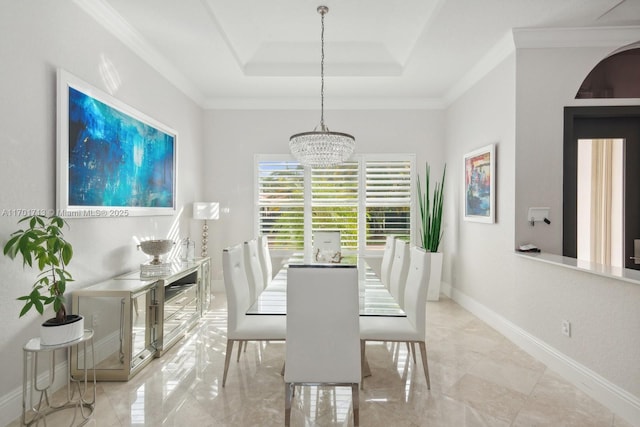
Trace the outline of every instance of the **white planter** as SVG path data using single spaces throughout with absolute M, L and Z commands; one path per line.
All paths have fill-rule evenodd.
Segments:
M 439 252 L 429 252 L 428 254 L 430 262 L 430 272 L 428 280 L 429 280 L 427 291 L 427 301 L 438 301 L 440 293 L 443 259 L 443 253 Z
M 84 334 L 84 320 L 83 316 L 77 315 L 71 315 L 74 319 L 73 321 L 63 324 L 48 324 L 48 321 L 42 324 L 40 330 L 40 341 L 42 345 L 54 346 L 74 341 L 81 338 Z

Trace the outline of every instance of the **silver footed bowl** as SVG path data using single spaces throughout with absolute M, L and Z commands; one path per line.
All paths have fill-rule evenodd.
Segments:
M 174 241 L 167 239 L 158 239 L 156 240 L 151 240 L 143 241 L 138 245 L 138 249 L 142 250 L 142 252 L 153 257 L 151 264 L 161 264 L 160 256 L 169 252 L 174 244 Z

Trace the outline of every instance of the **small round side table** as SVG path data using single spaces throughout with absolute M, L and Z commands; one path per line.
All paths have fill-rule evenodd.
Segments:
M 42 345 L 39 337 L 30 339 L 23 347 L 23 394 L 21 422 L 23 426 L 30 426 L 42 420 L 46 426 L 46 416 L 51 413 L 67 409 L 74 409 L 70 425 L 74 425 L 79 412 L 83 420 L 77 425 L 82 426 L 92 417 L 95 406 L 96 396 L 95 357 L 93 339 L 93 330 L 85 330 L 84 335 L 77 340 L 57 345 Z M 84 375 L 82 379 L 74 379 L 71 374 L 71 366 L 68 366 L 68 373 L 66 382 L 67 398 L 64 403 L 53 405 L 50 400 L 51 387 L 54 383 L 56 366 L 56 351 L 66 351 L 67 363 L 71 364 L 71 350 L 73 346 L 84 355 Z M 47 366 L 39 373 L 39 361 L 41 357 L 49 360 Z M 90 392 L 90 371 L 93 378 L 93 393 Z M 92 355 L 90 365 L 88 359 L 88 354 Z

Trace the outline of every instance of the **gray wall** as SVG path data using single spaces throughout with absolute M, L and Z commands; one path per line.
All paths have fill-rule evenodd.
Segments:
M 109 63 L 120 78 L 122 85 L 112 94 L 119 100 L 178 131 L 179 180 L 178 185 L 178 206 L 187 210 L 175 216 L 91 219 L 71 219 L 67 237 L 74 244 L 75 256 L 69 268 L 76 280 L 70 288 L 84 287 L 133 269 L 147 258 L 135 246 L 135 237 L 166 237 L 173 226 L 179 236 L 186 236 L 192 227 L 190 203 L 202 194 L 202 110 L 124 46 L 70 1 L 27 1 L 4 1 L 0 18 L 0 144 L 2 151 L 0 158 L 0 180 L 2 187 L 0 208 L 0 242 L 4 245 L 9 234 L 17 229 L 18 218 L 7 212 L 12 209 L 55 209 L 56 155 L 56 68 L 61 67 L 90 84 L 106 92 L 108 88 L 101 76 L 101 67 Z M 18 319 L 22 305 L 15 298 L 29 292 L 35 276 L 31 270 L 23 271 L 21 264 L 3 256 L 0 260 L 0 310 L 3 314 L 3 326 L 0 335 L 0 400 L 6 404 L 11 395 L 16 401 L 22 382 L 22 346 L 30 337 L 39 335 L 38 326 L 44 319 L 35 312 Z M 19 415 L 14 406 L 15 413 L 5 407 L 0 414 L 0 425 L 4 425 Z
M 444 251 L 445 255 L 444 280 L 453 286 L 452 295 L 468 306 L 481 308 L 595 372 L 636 399 L 640 396 L 640 376 L 637 363 L 640 358 L 640 286 L 521 258 L 513 254 L 514 244 L 532 241 L 546 250 L 557 251 L 561 213 L 561 177 L 560 172 L 561 112 L 590 68 L 612 49 L 520 49 L 444 111 L 328 111 L 325 118 L 332 129 L 354 133 L 358 152 L 416 152 L 419 171 L 426 160 L 432 164 L 434 176 L 440 176 L 443 164 L 448 163 Z M 314 128 L 318 120 L 317 111 L 203 111 L 69 1 L 49 2 L 28 0 L 4 2 L 0 19 L 0 69 L 0 143 L 4 151 L 0 157 L 1 209 L 53 208 L 55 204 L 55 69 L 61 67 L 102 90 L 107 90 L 100 73 L 101 64 L 111 63 L 123 82 L 113 96 L 179 131 L 179 207 L 186 207 L 183 213 L 174 217 L 146 217 L 119 219 L 73 219 L 68 236 L 75 245 L 77 255 L 71 267 L 77 280 L 73 287 L 84 287 L 136 267 L 145 258 L 135 250 L 135 236 L 165 236 L 175 224 L 181 237 L 190 233 L 197 241 L 200 223 L 190 220 L 190 203 L 196 199 L 218 201 L 229 211 L 209 227 L 215 278 L 221 280 L 220 249 L 253 236 L 253 153 L 286 153 L 290 134 Z M 36 334 L 42 318 L 33 314 L 18 320 L 19 305 L 14 299 L 27 291 L 33 275 L 5 257 L 0 257 L 0 309 L 4 314 L 4 326 L 0 336 L 0 399 L 5 404 L 0 415 L 0 425 L 17 417 L 19 408 L 6 406 L 7 401 L 18 401 L 21 384 L 22 344 Z M 489 143 L 496 143 L 497 163 L 497 224 L 466 223 L 460 218 L 462 154 Z M 552 227 L 529 229 L 525 219 L 526 206 L 552 206 Z M 17 217 L 0 216 L 0 240 L 16 229 Z M 560 319 L 570 319 L 573 324 L 573 337 L 568 339 L 560 334 Z
M 222 207 L 230 210 L 210 225 L 210 232 L 215 235 L 210 246 L 214 268 L 215 286 L 221 290 L 221 252 L 224 247 L 244 241 L 254 237 L 254 154 L 278 154 L 289 155 L 288 142 L 291 134 L 313 129 L 319 122 L 319 111 L 270 111 L 213 110 L 205 112 L 205 127 L 206 143 L 205 194 L 207 199 L 219 201 Z M 325 121 L 331 130 L 351 133 L 356 139 L 356 153 L 416 153 L 418 170 L 423 171 L 425 162 L 432 164 L 432 174 L 441 175 L 444 162 L 444 112 L 440 110 L 415 110 L 411 111 L 389 110 L 353 110 L 349 111 L 325 111 Z M 220 151 L 214 147 L 224 147 Z
M 588 48 L 518 49 L 516 73 L 517 84 L 516 205 L 516 243 L 533 242 L 545 250 L 554 253 L 561 253 L 562 237 L 562 173 L 563 107 L 569 105 L 588 105 L 599 101 L 573 99 L 582 81 L 593 67 L 615 48 L 611 47 Z M 567 271 L 558 267 L 542 265 L 526 260 L 516 260 L 519 271 L 518 284 L 529 289 L 527 294 L 537 316 L 518 315 L 521 324 L 543 340 L 634 395 L 640 398 L 640 369 L 635 361 L 640 360 L 640 286 L 579 272 Z M 552 225 L 530 227 L 526 221 L 527 206 L 552 206 Z M 575 334 L 570 340 L 559 334 L 560 319 L 571 319 Z M 616 101 L 606 100 L 611 105 Z
M 640 355 L 640 286 L 617 280 L 523 258 L 514 254 L 514 245 L 533 241 L 545 250 L 556 250 L 561 241 L 561 211 L 562 107 L 568 104 L 581 80 L 596 62 L 613 49 L 519 49 L 514 54 L 454 103 L 447 111 L 447 163 L 460 164 L 463 153 L 492 142 L 497 144 L 497 222 L 493 224 L 468 223 L 461 220 L 462 183 L 450 181 L 447 215 L 450 223 L 457 223 L 456 232 L 447 235 L 448 275 L 454 298 L 511 337 L 525 344 L 555 370 L 569 376 L 585 367 L 587 380 L 597 383 L 601 378 L 610 383 L 617 396 L 628 396 L 637 403 L 640 396 L 640 370 L 637 365 Z M 552 206 L 552 227 L 536 226 L 533 231 L 526 221 L 527 206 Z M 572 321 L 572 338 L 563 337 L 560 326 L 563 319 Z

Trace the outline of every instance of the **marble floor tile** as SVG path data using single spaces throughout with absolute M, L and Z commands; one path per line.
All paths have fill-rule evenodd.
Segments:
M 425 376 L 420 359 L 416 364 L 404 343 L 368 343 L 366 352 L 372 375 L 366 378 L 359 397 L 360 425 L 368 427 L 450 427 L 565 426 L 631 427 L 627 423 L 549 370 L 545 366 L 448 298 L 436 302 L 427 302 L 427 348 L 431 388 L 427 388 Z M 127 382 L 99 382 L 97 386 L 97 403 L 94 416 L 86 425 L 99 427 L 158 426 L 200 427 L 205 426 L 282 426 L 284 421 L 284 383 L 281 375 L 286 347 L 283 342 L 251 342 L 236 362 L 237 346 L 234 350 L 225 388 L 221 386 L 226 346 L 226 302 L 224 294 L 215 294 L 210 309 L 199 324 L 189 332 L 183 340 Z M 319 427 L 353 426 L 353 405 L 350 388 L 306 386 L 296 388 L 296 395 L 292 403 L 292 426 Z M 53 413 L 47 419 L 47 427 L 69 426 L 73 411 Z M 21 425 L 18 418 L 9 427 Z
M 484 357 L 468 370 L 468 373 L 497 385 L 505 387 L 525 395 L 529 395 L 542 375 L 542 371 L 531 370 L 526 368 L 521 367 L 516 364 L 509 361 L 493 359 L 489 357 Z
M 470 374 L 465 374 L 459 381 L 446 391 L 446 395 L 469 406 L 482 413 L 500 420 L 506 423 L 510 423 L 524 406 L 527 396 L 523 394 L 505 387 L 496 384 Z
M 552 425 L 560 425 L 570 427 L 608 427 L 613 425 L 614 417 L 612 413 L 602 405 L 598 403 L 557 375 L 550 371 L 545 371 L 514 421 L 513 426 Z

